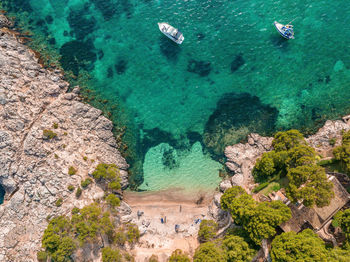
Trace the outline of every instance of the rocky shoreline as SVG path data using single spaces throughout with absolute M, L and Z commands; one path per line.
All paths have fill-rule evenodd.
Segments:
M 112 122 L 102 115 L 101 111 L 79 101 L 78 87 L 71 93 L 67 93 L 68 85 L 60 71 L 52 71 L 42 68 L 39 64 L 34 52 L 27 47 L 19 43 L 14 35 L 5 27 L 11 25 L 4 16 L 0 16 L 0 155 L 0 182 L 6 191 L 4 203 L 0 207 L 0 261 L 36 261 L 36 253 L 40 248 L 42 234 L 48 223 L 47 218 L 63 214 L 68 214 L 73 207 L 83 207 L 104 195 L 103 190 L 94 184 L 83 190 L 82 194 L 78 199 L 67 187 L 71 185 L 77 188 L 84 179 L 88 177 L 98 164 L 102 162 L 116 164 L 120 169 L 122 187 L 126 188 L 128 184 L 128 165 L 118 150 L 117 144 L 112 132 Z M 77 171 L 72 175 L 68 174 L 71 166 Z

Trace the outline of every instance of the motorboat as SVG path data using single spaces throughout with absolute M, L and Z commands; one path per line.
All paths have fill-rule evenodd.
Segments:
M 285 25 L 282 24 L 275 21 L 274 24 L 277 30 L 280 34 L 283 37 L 287 39 L 294 39 L 294 33 L 293 26 L 289 24 Z
M 158 23 L 159 29 L 163 34 L 173 41 L 178 44 L 180 44 L 184 41 L 184 37 L 182 33 L 177 29 L 167 23 L 163 23 L 165 22 L 161 23 Z

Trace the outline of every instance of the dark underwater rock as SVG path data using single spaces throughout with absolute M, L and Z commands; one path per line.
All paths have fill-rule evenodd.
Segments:
M 233 73 L 238 70 L 241 66 L 245 64 L 245 61 L 242 55 L 240 53 L 238 56 L 237 54 L 235 58 L 231 63 L 231 73 Z
M 209 75 L 211 71 L 211 63 L 206 61 L 197 61 L 193 59 L 192 59 L 188 61 L 187 71 L 190 72 L 195 73 L 203 77 Z
M 173 169 L 179 167 L 179 165 L 178 161 L 176 161 L 174 154 L 173 155 L 174 151 L 173 149 L 168 149 L 170 150 L 166 150 L 163 152 L 162 161 L 163 165 L 167 168 L 169 169 Z
M 80 68 L 87 70 L 92 70 L 94 66 L 94 63 L 97 59 L 95 51 L 96 51 L 93 45 L 92 41 L 84 41 L 86 42 L 74 40 L 66 43 L 60 48 L 60 53 L 62 57 L 60 62 L 64 70 L 73 72 L 73 74 L 77 76 Z
M 247 93 L 238 94 L 234 93 L 227 93 L 218 102 L 215 110 L 209 118 L 205 126 L 205 129 L 203 137 L 203 142 L 208 150 L 215 156 L 219 156 L 223 155 L 225 146 L 234 144 L 246 138 L 247 135 L 252 132 L 256 132 L 263 135 L 271 134 L 274 130 L 278 112 L 276 108 L 261 103 L 260 99 Z
M 123 59 L 121 59 L 119 58 L 117 62 L 117 64 L 115 64 L 115 67 L 117 74 L 122 74 L 126 71 L 127 67 L 127 61 Z
M 79 40 L 81 40 L 94 31 L 96 24 L 96 19 L 93 17 L 89 17 L 89 15 L 87 7 L 79 10 L 76 10 L 72 9 L 69 14 L 68 19 L 67 18 L 70 27 L 74 33 L 75 37 Z

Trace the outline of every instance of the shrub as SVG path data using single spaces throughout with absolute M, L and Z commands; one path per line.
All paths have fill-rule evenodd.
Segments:
M 117 181 L 113 181 L 109 183 L 108 184 L 108 189 L 113 190 L 119 190 L 121 187 L 120 183 Z
M 336 138 L 332 138 L 330 140 L 329 138 L 329 143 L 332 147 L 333 146 L 336 144 Z
M 55 202 L 56 207 L 58 207 L 62 206 L 63 202 L 63 200 L 64 199 L 60 198 Z
M 148 262 L 159 262 L 158 257 L 157 255 L 153 254 L 152 255 L 149 259 Z
M 80 197 L 82 193 L 82 190 L 79 186 L 76 191 L 76 195 L 75 193 L 76 198 L 79 198 Z
M 47 260 L 48 255 L 47 254 L 45 251 L 39 251 L 37 254 L 37 258 L 39 262 L 46 262 Z
M 82 189 L 83 187 L 84 189 L 88 187 L 92 182 L 92 180 L 90 178 L 86 178 L 85 180 L 81 182 Z
M 343 134 L 342 141 L 342 145 L 338 147 L 334 148 L 333 152 L 335 159 L 340 161 L 341 163 L 345 168 L 348 174 L 350 174 L 350 129 L 349 131 Z
M 201 224 L 199 229 L 198 236 L 199 241 L 203 243 L 211 240 L 214 238 L 218 229 L 218 226 L 216 222 L 212 220 L 202 220 Z
M 102 250 L 102 261 L 105 262 L 122 262 L 122 257 L 119 251 L 120 250 L 113 249 L 109 247 L 104 247 Z
M 113 193 L 109 194 L 106 198 L 106 201 L 110 206 L 114 208 L 115 207 L 120 205 L 120 199 L 114 194 Z
M 87 156 L 84 156 L 83 159 L 85 161 L 89 160 L 88 159 Z
M 60 157 L 56 154 L 54 154 L 55 159 L 58 159 Z
M 274 137 L 272 144 L 273 147 L 276 152 L 281 151 L 287 151 L 298 145 L 306 143 L 305 142 L 303 135 L 297 130 L 288 130 L 290 131 L 277 132 Z
M 339 211 L 335 216 L 335 220 L 337 220 L 339 225 L 348 241 L 350 241 L 350 209 L 346 209 L 345 211 Z
M 72 166 L 70 166 L 68 170 L 68 174 L 71 175 L 71 176 L 76 174 L 77 172 L 77 170 Z
M 78 214 L 80 211 L 80 209 L 76 207 L 74 207 L 71 212 L 73 215 L 76 214 Z
M 187 254 L 183 253 L 183 251 L 179 249 L 176 249 L 176 250 L 172 252 L 171 256 L 169 257 L 168 262 L 189 262 L 191 261 Z
M 50 140 L 58 136 L 57 135 L 56 133 L 55 133 L 51 130 L 46 129 L 44 130 L 43 131 L 43 138 L 47 140 Z
M 52 127 L 55 129 L 59 128 L 58 127 L 58 123 L 53 123 Z
M 68 185 L 67 189 L 72 192 L 74 191 L 75 187 L 72 185 Z
M 225 250 L 227 259 L 228 262 L 250 262 L 252 259 L 254 255 L 255 251 L 249 247 L 248 243 L 244 241 L 243 237 L 235 236 L 232 235 L 227 237 L 223 240 L 223 249 Z
M 193 259 L 193 262 L 225 262 L 227 261 L 225 256 L 223 250 L 215 245 L 215 244 L 211 242 L 207 242 L 202 244 L 196 249 Z
M 138 228 L 137 225 L 131 223 L 127 225 L 127 231 L 126 236 L 127 234 L 127 240 L 130 244 L 134 244 L 138 241 L 140 237 L 140 233 Z
M 125 233 L 121 230 L 117 231 L 119 232 L 116 232 L 115 236 L 115 240 L 116 244 L 118 244 L 120 246 L 124 246 L 127 240 L 127 237 Z

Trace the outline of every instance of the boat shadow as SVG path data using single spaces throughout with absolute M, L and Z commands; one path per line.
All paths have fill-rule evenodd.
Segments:
M 288 51 L 289 47 L 289 43 L 287 42 L 290 41 L 278 35 L 272 35 L 270 38 L 270 40 L 274 47 L 276 47 L 282 50 L 283 51 Z
M 178 60 L 178 57 L 181 51 L 181 50 L 180 46 L 172 41 L 166 37 L 165 36 L 161 36 L 159 39 L 159 44 L 161 53 L 169 60 L 175 62 Z

